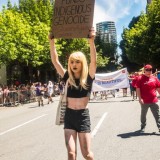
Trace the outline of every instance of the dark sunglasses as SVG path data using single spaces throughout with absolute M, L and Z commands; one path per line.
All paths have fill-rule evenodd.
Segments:
M 152 71 L 152 69 L 145 69 L 145 71 Z

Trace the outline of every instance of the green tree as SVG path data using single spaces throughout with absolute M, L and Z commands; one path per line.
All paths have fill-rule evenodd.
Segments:
M 17 12 L 14 10 L 5 10 L 1 13 L 0 18 L 0 59 L 0 63 L 11 64 L 14 62 L 22 66 L 28 66 L 29 71 L 30 69 L 31 71 L 33 67 L 37 67 L 44 64 L 48 62 L 48 59 L 50 62 L 49 46 L 47 37 L 50 27 L 44 23 L 39 21 L 33 26 L 31 26 L 27 19 L 25 19 L 22 13 Z M 31 76 L 30 74 L 30 78 L 31 80 Z
M 127 29 L 124 28 L 122 35 L 122 40 L 120 42 L 119 46 L 122 51 L 121 57 L 122 61 L 120 63 L 124 66 L 122 67 L 127 67 L 128 71 L 131 72 L 132 72 L 138 69 L 139 67 L 139 65 L 138 64 L 134 62 L 129 59 L 126 53 L 126 49 L 127 43 L 124 33 L 125 33 Z M 128 26 L 129 30 L 130 29 L 135 26 L 135 25 L 138 21 L 140 17 L 140 16 L 136 17 L 133 17 L 131 21 Z
M 98 35 L 97 34 L 95 42 L 97 47 L 97 51 L 99 54 L 99 58 L 97 58 L 100 64 L 104 64 L 103 65 L 99 65 L 98 67 L 98 71 L 106 71 L 113 70 L 117 69 L 115 65 L 115 64 L 117 61 L 117 46 L 119 46 L 115 43 L 109 43 L 105 41 Z
M 10 1 L 8 1 L 7 8 L 4 8 L 0 14 L 0 63 L 9 64 L 14 64 L 14 63 L 22 65 L 29 68 L 29 73 L 31 73 L 32 68 L 36 68 L 38 70 L 42 68 L 51 68 L 51 64 L 48 39 L 48 34 L 51 27 L 51 22 L 53 11 L 54 0 L 19 0 L 19 5 L 11 5 Z M 75 51 L 79 50 L 85 53 L 88 59 L 89 48 L 88 43 L 86 39 L 70 39 L 72 40 L 57 39 L 57 50 L 61 61 L 66 65 L 66 59 L 69 54 Z M 103 56 L 101 50 L 98 53 L 98 66 L 105 66 L 103 65 L 108 62 L 108 58 Z
M 142 66 L 147 63 L 151 63 L 154 67 L 160 67 L 159 61 L 160 55 L 159 56 L 160 48 L 159 44 L 160 42 L 160 0 L 153 0 L 151 4 L 148 7 L 147 14 L 142 13 L 140 16 L 139 20 L 137 22 L 133 27 L 129 29 L 125 29 L 123 33 L 124 47 L 126 54 L 130 61 L 137 63 Z
M 86 39 L 58 39 L 56 44 L 58 53 L 59 54 L 59 58 L 62 64 L 66 67 L 67 67 L 67 61 L 69 57 L 70 54 L 76 51 L 81 51 L 85 54 L 89 64 L 90 58 L 90 54 L 89 56 L 90 52 L 89 49 L 88 40 Z M 97 67 L 104 67 L 108 62 L 108 58 L 103 56 L 102 53 L 102 51 L 98 51 L 100 52 L 97 52 Z
M 151 59 L 151 63 L 156 67 L 160 68 L 160 62 L 159 64 L 160 54 L 160 44 L 159 46 L 160 42 L 160 0 L 153 0 L 151 4 L 148 7 L 147 15 L 148 21 L 149 22 L 148 25 L 148 40 L 147 38 L 148 45 L 147 43 L 148 47 L 148 51 L 151 58 L 149 59 Z
M 1 35 L 3 36 L 0 41 L 0 44 L 2 52 L 0 53 L 2 58 L 1 58 L 3 63 L 7 64 L 11 64 L 14 62 L 20 64 L 24 66 L 28 66 L 29 71 L 30 69 L 31 71 L 33 67 L 39 68 L 37 67 L 43 65 L 47 64 L 49 65 L 48 61 L 50 61 L 50 59 L 48 39 L 47 35 L 48 35 L 50 28 L 51 18 L 53 10 L 53 1 L 47 0 L 44 1 L 40 0 L 39 1 L 33 0 L 20 0 L 18 6 L 14 5 L 13 7 L 10 2 L 8 0 L 7 9 L 4 8 L 1 14 L 1 20 L 0 25 L 2 26 L 0 30 Z
M 16 12 L 12 10 L 5 10 L 1 15 L 1 19 L 0 26 L 1 24 L 0 32 L 1 38 L 0 42 L 0 46 L 1 62 L 6 63 L 6 64 L 11 62 L 12 61 L 17 60 L 22 63 L 25 63 L 26 65 L 30 64 L 33 66 L 37 66 L 42 64 L 48 60 L 46 56 L 46 47 L 48 51 L 48 43 L 47 36 L 49 29 L 49 27 L 43 23 L 40 22 L 36 25 L 32 27 L 28 22 L 23 16 L 21 13 Z
M 35 25 L 36 23 L 40 21 L 41 22 L 46 23 L 44 24 L 50 25 L 51 21 L 51 18 L 53 14 L 53 8 L 54 0 L 19 0 L 19 12 L 23 13 L 24 15 L 28 20 L 31 24 L 31 25 Z

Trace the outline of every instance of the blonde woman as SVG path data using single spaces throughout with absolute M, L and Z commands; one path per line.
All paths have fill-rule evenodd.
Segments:
M 90 64 L 88 69 L 87 61 L 85 55 L 81 52 L 75 52 L 70 55 L 68 62 L 68 70 L 66 71 L 59 62 L 55 44 L 54 39 L 51 38 L 51 34 L 49 37 L 50 46 L 50 50 L 52 62 L 55 67 L 57 71 L 61 76 L 65 82 L 68 80 L 69 84 L 67 92 L 68 107 L 67 108 L 65 116 L 64 129 L 65 141 L 68 154 L 68 160 L 76 160 L 76 156 L 77 150 L 76 152 L 77 137 L 78 137 L 81 150 L 83 157 L 87 160 L 93 160 L 93 154 L 91 151 L 90 123 L 90 119 L 89 112 L 87 105 L 88 104 L 91 91 L 92 83 L 94 79 L 96 70 L 96 50 L 94 42 L 95 36 L 95 32 L 93 28 L 92 27 L 89 33 L 90 39 L 89 37 L 90 51 Z

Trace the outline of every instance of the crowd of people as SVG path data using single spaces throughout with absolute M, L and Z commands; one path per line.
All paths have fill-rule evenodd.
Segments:
M 6 85 L 1 85 L 0 83 L 0 106 L 5 105 L 12 105 L 10 104 L 16 105 L 16 102 L 21 103 L 36 101 L 38 101 L 38 105 L 40 106 L 42 105 L 43 107 L 43 98 L 48 98 L 48 104 L 51 103 L 53 103 L 53 98 L 55 95 L 59 95 L 63 93 L 64 89 L 64 83 L 65 82 L 61 81 L 58 83 L 52 81 L 48 81 L 48 83 L 44 83 L 38 82 L 30 84 L 17 84 L 8 86 Z M 122 93 L 123 97 L 130 96 L 131 94 L 132 98 L 132 102 L 133 101 L 137 99 L 136 84 L 138 77 L 139 77 L 144 74 L 144 69 L 142 69 L 138 72 L 134 72 L 130 74 L 128 76 L 130 87 L 129 92 L 127 87 L 122 89 Z M 103 100 L 107 100 L 109 94 L 116 98 L 119 94 L 119 90 L 121 89 L 116 89 L 114 90 L 106 90 L 99 92 L 92 92 L 92 99 L 90 100 L 99 100 L 97 99 Z M 160 72 L 158 71 L 157 71 L 152 74 L 152 75 L 156 77 L 160 80 Z M 127 93 L 130 92 L 130 95 Z
M 48 99 L 48 104 L 54 102 L 53 99 L 54 96 L 59 95 L 63 92 L 64 84 L 61 82 L 57 83 L 51 82 L 53 81 L 48 81 L 48 83 L 44 83 L 38 82 L 30 84 L 26 84 L 12 85 L 9 86 L 5 85 L 0 85 L 0 106 L 14 106 L 25 103 L 33 102 L 37 101 L 38 102 L 38 106 L 43 106 L 43 98 Z

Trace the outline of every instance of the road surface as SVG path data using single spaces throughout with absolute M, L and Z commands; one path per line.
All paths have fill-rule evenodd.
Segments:
M 91 100 L 88 106 L 90 111 L 92 126 L 92 149 L 95 156 L 95 160 L 160 160 L 160 133 L 159 133 L 154 119 L 149 109 L 147 116 L 147 125 L 145 133 L 139 133 L 140 125 L 140 106 L 138 101 L 132 101 L 130 97 L 122 97 L 120 92 L 120 94 L 116 99 L 110 95 L 107 100 L 100 100 L 100 97 L 96 100 Z M 67 156 L 63 134 L 63 126 L 55 126 L 55 115 L 59 97 L 54 97 L 54 103 L 48 105 L 46 100 L 44 107 L 38 107 L 37 103 L 31 103 L 16 107 L 0 107 L 0 160 L 67 160 Z M 83 160 L 79 147 L 78 148 L 78 156 L 77 160 Z

